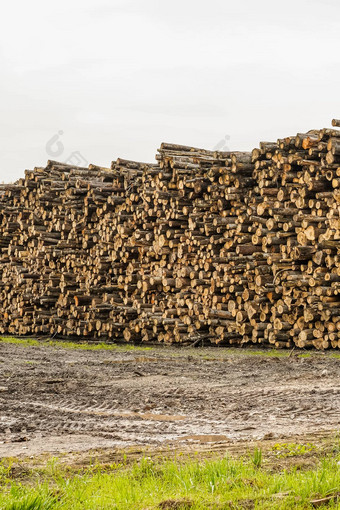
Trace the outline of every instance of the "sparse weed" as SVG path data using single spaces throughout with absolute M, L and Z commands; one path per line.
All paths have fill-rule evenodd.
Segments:
M 272 450 L 278 458 L 282 458 L 298 456 L 302 456 L 308 454 L 317 448 L 316 446 L 310 443 L 301 444 L 293 443 L 276 443 L 272 448 Z
M 251 457 L 252 462 L 255 468 L 260 468 L 262 463 L 262 452 L 261 448 L 258 448 L 256 447 Z

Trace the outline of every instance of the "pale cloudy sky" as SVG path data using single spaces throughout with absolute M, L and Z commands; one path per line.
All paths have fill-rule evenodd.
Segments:
M 0 181 L 12 181 L 23 175 L 24 169 L 46 164 L 47 159 L 67 160 L 74 152 L 89 163 L 108 165 L 118 157 L 151 162 L 162 140 L 213 149 L 223 139 L 231 150 L 251 150 L 261 140 L 275 140 L 279 137 L 314 128 L 329 127 L 331 118 L 340 116 L 340 0 L 287 0 L 283 3 L 267 0 L 171 0 L 57 0 L 50 2 L 39 0 L 15 0 L 1 4 L 0 39 Z

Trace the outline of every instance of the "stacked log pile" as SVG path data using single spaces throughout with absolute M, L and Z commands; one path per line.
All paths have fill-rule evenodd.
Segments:
M 142 340 L 156 339 L 167 342 L 206 339 L 231 343 L 243 340 L 236 319 L 236 312 L 231 303 L 240 293 L 244 277 L 244 269 L 238 263 L 242 256 L 238 246 L 244 242 L 244 234 L 236 232 L 237 218 L 245 208 L 243 197 L 253 184 L 251 154 L 243 154 L 225 154 L 193 149 L 188 147 L 163 144 L 158 155 L 159 167 L 152 172 L 148 171 L 143 175 L 142 197 L 143 203 L 137 215 L 139 225 L 128 232 L 127 244 L 140 247 L 141 263 L 135 267 L 136 261 L 131 261 L 131 269 L 136 276 L 137 286 L 133 308 L 141 311 L 136 319 L 134 329 L 129 324 L 124 333 L 126 339 L 142 334 Z
M 253 316 L 255 330 L 260 322 L 263 328 L 263 340 L 281 346 L 296 345 L 300 347 L 312 346 L 319 348 L 340 347 L 339 291 L 340 273 L 339 247 L 340 223 L 339 216 L 340 206 L 340 131 L 332 129 L 315 130 L 278 140 L 276 144 L 263 144 L 253 152 L 255 186 L 246 199 L 248 206 L 247 215 L 253 215 L 258 237 L 262 245 L 263 269 L 267 273 L 257 278 L 255 290 L 258 296 L 266 296 L 267 300 Z M 339 126 L 339 121 L 334 120 L 332 125 Z
M 25 177 L 12 185 L 4 185 L 0 193 L 0 301 L 1 311 L 0 332 L 21 335 L 51 335 L 151 342 L 197 343 L 202 340 L 212 343 L 237 345 L 249 342 L 285 347 L 291 346 L 324 348 L 340 346 L 339 295 L 340 267 L 338 251 L 340 227 L 340 129 L 322 129 L 281 139 L 274 143 L 264 142 L 251 152 L 217 152 L 163 143 L 153 164 L 117 159 L 109 169 L 92 165 L 82 168 L 50 161 L 46 167 L 25 172 Z M 340 121 L 332 121 L 335 128 L 340 126 Z

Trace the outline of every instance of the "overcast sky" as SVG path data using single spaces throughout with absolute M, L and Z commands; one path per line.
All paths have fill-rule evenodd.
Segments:
M 250 150 L 262 140 L 270 140 L 314 128 L 329 127 L 331 118 L 340 116 L 340 0 L 287 0 L 280 2 L 265 0 L 171 0 L 56 0 L 15 1 L 2 3 L 0 29 L 0 181 L 12 181 L 23 175 L 24 169 L 45 164 L 48 159 L 80 161 L 108 166 L 117 157 L 153 162 L 156 151 L 162 141 L 208 148 L 228 147 L 232 150 Z

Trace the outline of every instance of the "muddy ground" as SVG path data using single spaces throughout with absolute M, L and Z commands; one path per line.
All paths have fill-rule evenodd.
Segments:
M 145 350 L 83 350 L 42 345 L 34 346 L 6 343 L 0 343 L 0 457 L 34 456 L 44 453 L 84 452 L 96 449 L 132 447 L 183 448 L 190 444 L 221 444 L 244 440 L 280 440 L 288 437 L 311 434 L 320 435 L 339 428 L 340 412 L 340 360 L 327 353 L 312 352 L 306 357 L 295 352 L 285 357 L 254 353 L 245 349 L 181 349 L 162 347 Z

